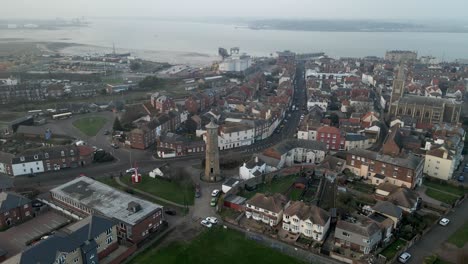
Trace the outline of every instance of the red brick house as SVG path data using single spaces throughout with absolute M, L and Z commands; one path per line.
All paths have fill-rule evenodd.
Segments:
M 170 98 L 166 96 L 163 95 L 156 98 L 157 99 L 152 99 L 151 103 L 153 107 L 163 113 L 175 108 L 175 102 Z
M 25 221 L 33 217 L 31 202 L 32 201 L 18 194 L 13 193 L 9 192 L 0 192 L 0 229 L 2 229 Z
M 329 126 L 323 126 L 317 129 L 317 133 L 316 140 L 325 143 L 328 150 L 335 150 L 333 151 L 343 150 L 345 147 L 345 137 L 341 130 L 335 127 Z

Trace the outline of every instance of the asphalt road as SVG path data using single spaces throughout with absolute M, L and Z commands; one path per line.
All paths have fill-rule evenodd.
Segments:
M 438 248 L 468 220 L 468 202 L 464 201 L 460 206 L 455 209 L 445 217 L 451 220 L 448 226 L 443 226 L 437 225 L 430 231 L 419 241 L 412 246 L 408 251 L 412 256 L 409 263 L 423 263 L 423 261 L 426 256 L 430 256 L 434 254 Z

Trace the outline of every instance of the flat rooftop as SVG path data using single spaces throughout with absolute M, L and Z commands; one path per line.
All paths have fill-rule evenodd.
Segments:
M 131 225 L 134 225 L 144 219 L 149 215 L 154 213 L 158 209 L 162 208 L 162 206 L 133 196 L 90 178 L 83 176 L 55 188 L 50 192 L 70 199 L 98 212 L 106 216 Z M 134 212 L 127 210 L 129 203 L 138 204 L 140 208 L 138 211 Z

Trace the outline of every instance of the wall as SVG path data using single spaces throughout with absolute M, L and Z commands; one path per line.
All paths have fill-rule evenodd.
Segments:
M 430 176 L 433 177 L 445 180 L 449 180 L 449 179 L 453 178 L 454 162 L 450 159 L 445 159 L 438 157 L 430 155 L 426 155 L 425 157 L 424 172 L 425 173 Z
M 26 175 L 31 173 L 39 173 L 44 172 L 44 168 L 43 161 L 39 160 L 38 161 L 28 162 L 17 164 L 13 164 L 12 166 L 13 176 Z

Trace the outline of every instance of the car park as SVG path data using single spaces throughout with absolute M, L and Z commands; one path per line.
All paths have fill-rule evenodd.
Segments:
M 398 261 L 401 263 L 407 263 L 410 258 L 411 258 L 411 254 L 407 253 L 409 252 L 405 252 L 403 253 L 398 257 Z
M 218 224 L 218 219 L 215 217 L 207 217 L 205 220 L 209 222 L 214 225 L 214 224 Z
M 212 191 L 211 196 L 213 197 L 217 197 L 219 195 L 220 191 L 221 190 L 216 189 Z
M 207 227 L 207 228 L 211 228 L 212 226 L 212 225 L 209 221 L 205 220 L 202 220 L 201 223 L 201 225 Z
M 443 226 L 447 226 L 449 224 L 450 220 L 446 218 L 442 218 L 439 222 L 440 225 Z

